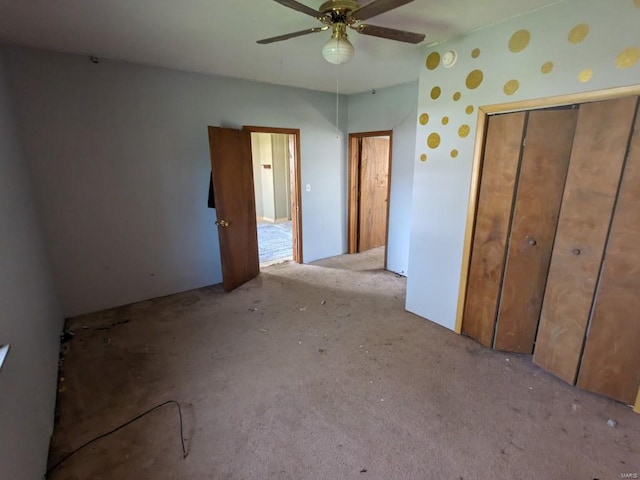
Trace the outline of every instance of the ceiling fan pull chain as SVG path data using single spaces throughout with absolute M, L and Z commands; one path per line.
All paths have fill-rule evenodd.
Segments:
M 336 118 L 337 138 L 339 139 L 340 130 L 339 129 L 339 67 L 340 66 L 336 65 Z

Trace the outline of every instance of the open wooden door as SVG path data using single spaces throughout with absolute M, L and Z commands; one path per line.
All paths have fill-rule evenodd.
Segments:
M 359 223 L 358 242 L 358 251 L 363 252 L 386 244 L 387 224 L 387 210 L 389 186 L 388 180 L 390 145 L 390 137 L 366 137 L 361 139 Z
M 381 246 L 386 245 L 388 232 L 389 198 L 390 185 L 392 132 L 387 131 L 350 134 L 349 155 L 349 253 L 359 253 Z M 385 253 L 385 268 L 386 266 L 386 251 Z
M 239 130 L 208 126 L 208 130 L 213 183 L 221 257 L 224 291 L 231 291 L 259 274 L 259 264 L 256 219 L 252 164 L 250 132 L 246 130 Z

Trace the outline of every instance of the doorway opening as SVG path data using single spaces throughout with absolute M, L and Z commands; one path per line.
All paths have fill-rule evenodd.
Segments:
M 379 254 L 382 267 L 386 269 L 387 265 L 387 255 L 389 200 L 391 177 L 392 153 L 392 131 L 376 131 L 349 134 L 349 192 L 348 225 L 349 253 L 369 252 L 373 255 Z
M 301 220 L 299 178 L 299 130 L 264 127 L 245 127 L 251 134 L 251 142 L 259 257 L 260 267 L 291 260 L 302 263 Z

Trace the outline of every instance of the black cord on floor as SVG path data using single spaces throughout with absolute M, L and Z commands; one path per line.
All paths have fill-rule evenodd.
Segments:
M 76 453 L 93 443 L 114 433 L 122 429 L 150 413 L 168 404 L 175 404 L 178 410 L 180 425 L 180 437 L 183 455 L 183 459 L 187 457 L 188 454 L 185 447 L 183 429 L 183 419 L 180 404 L 174 400 L 169 400 L 155 406 L 148 410 L 140 414 L 123 424 L 103 434 L 88 441 L 79 447 L 69 453 L 47 470 L 44 477 L 46 478 L 63 463 Z

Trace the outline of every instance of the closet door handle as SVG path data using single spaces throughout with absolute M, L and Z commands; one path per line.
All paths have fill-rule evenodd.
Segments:
M 582 253 L 580 249 L 576 248 L 572 250 L 572 253 L 577 256 L 578 256 Z
M 531 246 L 533 246 L 537 245 L 537 241 L 533 238 L 531 238 L 528 240 L 528 244 Z

